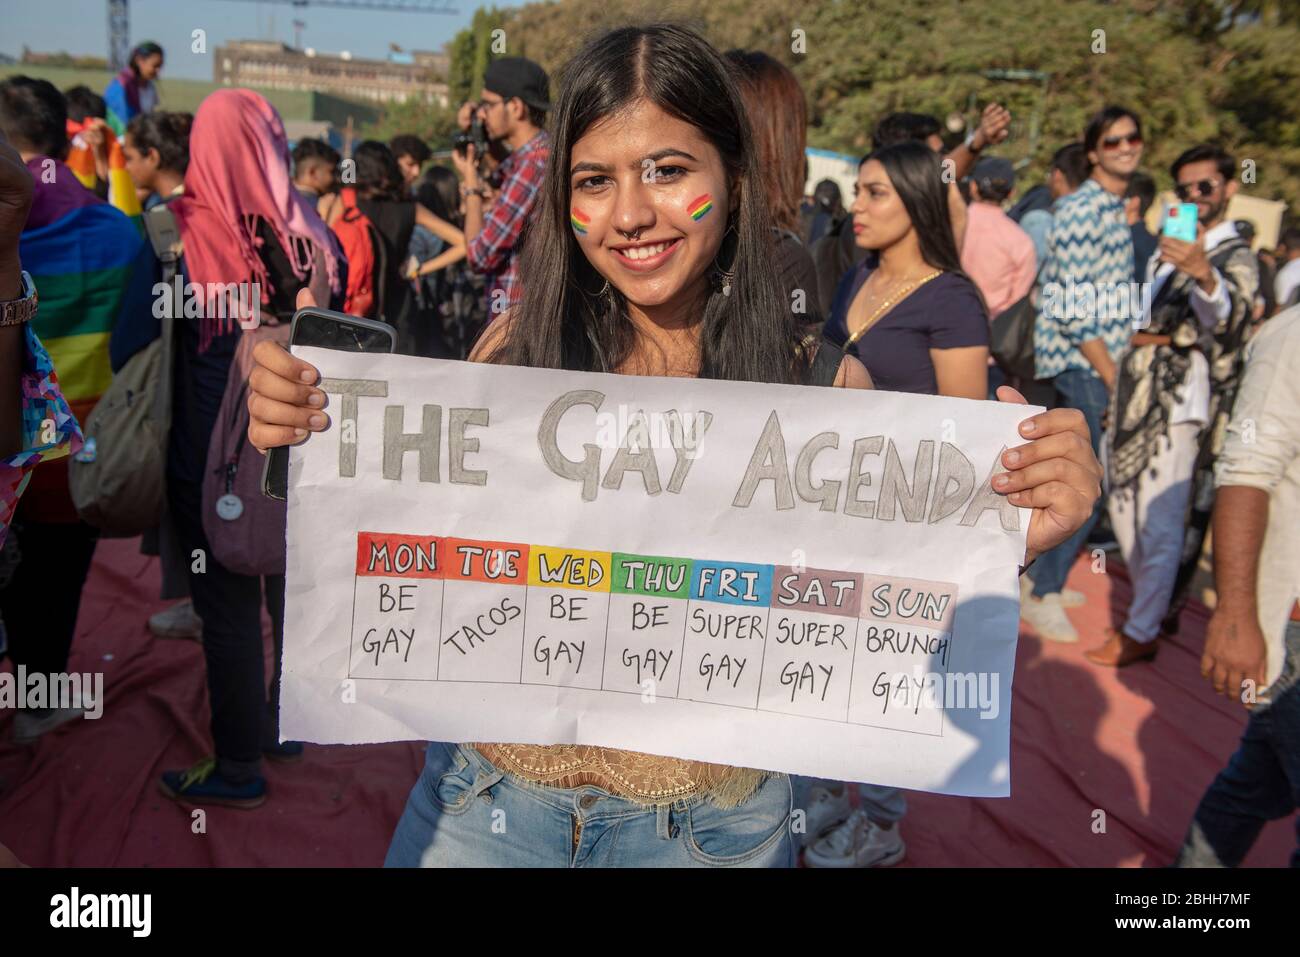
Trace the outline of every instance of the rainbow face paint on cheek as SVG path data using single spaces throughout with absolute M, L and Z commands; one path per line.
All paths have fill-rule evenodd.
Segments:
M 586 234 L 591 221 L 590 216 L 575 207 L 571 207 L 571 227 L 579 234 Z
M 687 204 L 687 211 L 694 221 L 698 221 L 712 211 L 713 207 L 712 195 L 704 194 Z

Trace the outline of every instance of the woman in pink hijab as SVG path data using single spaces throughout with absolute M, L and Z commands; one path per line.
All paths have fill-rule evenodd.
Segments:
M 266 783 L 261 773 L 261 757 L 290 758 L 301 756 L 302 744 L 277 741 L 278 679 L 284 596 L 284 574 L 237 574 L 216 559 L 205 527 L 214 535 L 225 535 L 232 514 L 209 492 L 205 503 L 203 484 L 214 468 L 252 474 L 254 463 L 241 457 L 210 463 L 209 448 L 217 449 L 243 405 L 252 345 L 266 336 L 285 340 L 298 289 L 307 285 L 321 304 L 336 301 L 342 290 L 341 256 L 332 233 L 292 186 L 287 142 L 280 116 L 264 98 L 246 89 L 223 89 L 210 94 L 196 111 L 190 138 L 190 159 L 182 193 L 168 203 L 180 231 L 188 308 L 170 320 L 175 347 L 172 419 L 167 452 L 168 530 L 185 563 L 195 612 L 202 620 L 215 759 L 207 757 L 188 770 L 164 772 L 161 784 L 166 795 L 190 803 L 253 807 L 265 801 Z M 267 700 L 261 615 L 263 587 L 275 637 L 275 672 L 271 702 Z M 223 496 L 242 503 L 238 511 L 264 509 L 266 500 L 251 494 Z M 206 564 L 198 573 L 191 557 L 201 548 Z M 273 537 L 274 520 L 264 530 Z
M 288 147 L 283 124 L 276 110 L 260 95 L 248 89 L 217 90 L 204 100 L 194 118 L 190 139 L 190 164 L 186 174 L 184 195 L 170 205 L 182 233 L 190 280 L 207 289 L 210 283 L 257 283 L 258 303 L 292 314 L 296 290 L 312 278 L 314 293 L 324 281 L 332 292 L 339 292 L 338 253 L 333 234 L 292 185 Z M 222 328 L 212 322 L 205 325 L 204 345 L 220 331 L 228 331 L 235 323 L 232 317 Z M 292 275 L 285 275 L 286 262 Z M 328 301 L 328 293 L 317 301 Z

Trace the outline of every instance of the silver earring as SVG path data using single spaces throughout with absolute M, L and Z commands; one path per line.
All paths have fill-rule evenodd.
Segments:
M 734 268 L 728 271 L 718 270 L 716 281 L 723 295 L 729 297 L 735 276 Z
M 600 298 L 606 295 L 611 289 L 608 278 L 604 278 L 603 286 L 593 294 L 585 287 L 579 284 L 578 288 L 585 294 L 594 298 Z
M 718 263 L 716 256 L 713 263 L 714 275 L 714 284 L 724 295 L 729 297 L 736 275 L 735 266 L 735 258 L 733 254 L 733 263 L 731 269 L 723 269 Z M 727 236 L 735 233 L 734 224 L 729 226 L 727 231 L 724 235 L 724 244 Z

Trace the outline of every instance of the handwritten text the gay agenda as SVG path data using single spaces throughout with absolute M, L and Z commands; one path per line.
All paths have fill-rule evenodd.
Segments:
M 920 440 L 909 473 L 893 439 L 881 434 L 855 438 L 843 448 L 840 433 L 825 430 L 804 441 L 791 465 L 779 415 L 773 409 L 757 441 L 730 505 L 748 509 L 757 499 L 783 511 L 803 505 L 865 519 L 935 524 L 951 519 L 959 526 L 974 526 L 986 510 L 995 509 L 1005 532 L 1019 531 L 1019 510 L 991 488 L 991 479 L 1001 469 L 996 457 L 979 481 L 975 465 L 959 447 L 947 441 Z M 561 422 L 575 407 L 585 406 L 599 412 L 606 396 L 597 390 L 570 390 L 552 401 L 542 416 L 537 431 L 538 451 L 550 472 L 577 485 L 583 502 L 595 501 L 601 489 L 619 490 L 628 473 L 636 473 L 647 495 L 682 492 L 714 417 L 704 410 L 684 418 L 674 410 L 664 414 L 675 460 L 665 482 L 656 456 L 637 428 L 629 428 L 619 445 L 584 443 L 582 459 L 567 458 L 558 445 Z M 439 483 L 445 473 L 448 483 L 488 487 L 488 471 L 466 466 L 466 455 L 479 452 L 481 437 L 466 435 L 468 429 L 488 429 L 490 409 L 422 404 L 418 431 L 405 432 L 406 407 L 399 405 L 383 406 L 382 474 L 385 479 L 400 481 L 407 452 L 417 453 L 419 482 Z M 359 399 L 387 397 L 389 384 L 381 379 L 322 379 L 321 389 L 340 398 L 338 476 L 355 477 L 359 433 L 363 430 Z M 843 477 L 814 479 L 814 463 L 831 458 Z M 443 471 L 444 430 L 447 468 Z

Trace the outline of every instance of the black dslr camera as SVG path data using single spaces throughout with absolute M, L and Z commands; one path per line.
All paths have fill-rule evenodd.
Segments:
M 477 161 L 481 163 L 488 153 L 489 145 L 482 119 L 475 111 L 469 131 L 457 130 L 454 135 L 452 147 L 455 152 L 463 156 L 467 155 L 469 145 L 473 144 Z

